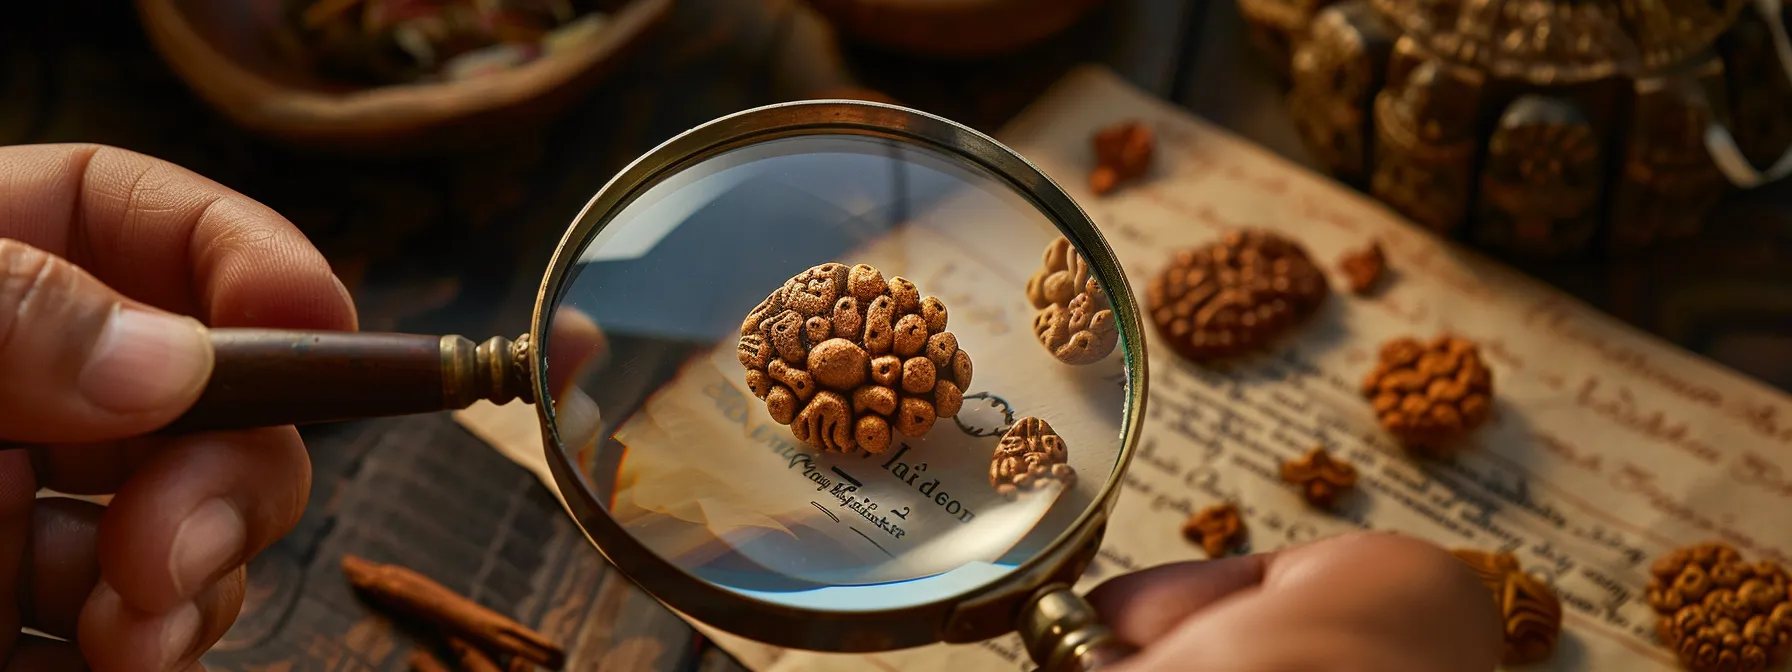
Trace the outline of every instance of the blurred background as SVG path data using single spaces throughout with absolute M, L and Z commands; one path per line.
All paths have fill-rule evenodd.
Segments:
M 1663 93 L 1676 81 L 1711 84 L 1747 155 L 1763 166 L 1792 143 L 1792 87 L 1769 59 L 1765 26 L 1733 1 L 1700 49 L 1660 48 L 1681 79 L 1585 83 L 1564 72 L 1434 72 L 1412 65 L 1413 26 L 1368 17 L 1364 3 L 1312 0 L 334 0 L 69 0 L 13 4 L 0 25 L 0 144 L 99 141 L 174 161 L 270 205 L 302 228 L 330 259 L 360 305 L 363 329 L 486 336 L 524 331 L 546 260 L 580 207 L 621 167 L 670 136 L 724 114 L 779 101 L 835 96 L 895 101 L 993 133 L 1074 65 L 1102 63 L 1136 85 L 1296 162 L 1378 196 L 1417 221 L 1518 266 L 1629 323 L 1785 390 L 1792 383 L 1792 182 L 1744 191 L 1726 187 L 1701 150 L 1683 141 L 1700 110 Z M 609 574 L 539 483 L 442 417 L 430 416 L 307 430 L 317 463 L 312 509 L 298 530 L 256 563 L 248 615 L 206 662 L 213 669 L 402 669 L 405 646 L 392 625 L 365 613 L 324 558 L 375 547 L 407 558 L 488 605 L 577 640 L 588 659 L 614 669 L 734 669 L 736 664 L 647 597 Z M 1376 92 L 1410 95 L 1423 145 L 1474 150 L 1458 165 L 1374 154 L 1400 130 L 1373 110 Z M 1455 180 L 1404 188 L 1375 175 L 1398 160 Z M 474 5 L 489 14 L 473 28 L 456 22 Z M 1650 205 L 1682 204 L 1666 215 Z

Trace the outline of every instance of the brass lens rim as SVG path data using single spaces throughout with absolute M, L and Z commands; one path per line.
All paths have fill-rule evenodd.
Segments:
M 721 117 L 676 136 L 638 158 L 609 181 L 584 207 L 558 246 L 537 295 L 531 329 L 534 371 L 544 371 L 548 328 L 566 280 L 590 241 L 626 206 L 663 179 L 718 154 L 752 144 L 801 135 L 855 135 L 888 138 L 925 147 L 965 161 L 1014 189 L 1050 218 L 1086 257 L 1111 295 L 1128 377 L 1120 455 L 1093 505 L 1042 552 L 998 580 L 965 593 L 914 606 L 874 611 L 834 611 L 796 607 L 756 599 L 704 581 L 663 559 L 620 527 L 584 485 L 557 432 L 552 403 L 536 403 L 548 466 L 575 521 L 616 570 L 673 609 L 723 631 L 775 646 L 830 652 L 870 652 L 912 647 L 941 642 L 959 604 L 974 601 L 979 612 L 992 609 L 1016 614 L 1037 589 L 1052 582 L 1076 557 L 1054 550 L 1084 540 L 1110 513 L 1142 426 L 1147 377 L 1144 333 L 1136 300 L 1114 252 L 1089 217 L 1064 190 L 1024 157 L 985 134 L 947 119 L 897 105 L 853 100 L 810 100 L 764 106 Z M 535 375 L 536 399 L 551 400 L 544 375 Z M 963 632 L 954 632 L 954 641 L 965 641 Z

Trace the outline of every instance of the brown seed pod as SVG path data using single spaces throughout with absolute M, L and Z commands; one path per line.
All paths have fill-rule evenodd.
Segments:
M 846 399 L 835 391 L 821 391 L 804 407 L 790 427 L 794 436 L 798 439 L 822 449 L 835 452 L 845 452 L 855 447 L 855 419 Z
M 899 402 L 894 424 L 897 430 L 905 436 L 924 436 L 933 426 L 937 411 L 929 398 L 911 397 L 902 397 Z
M 765 399 L 768 411 L 773 419 L 781 424 L 789 424 L 795 419 L 800 403 L 789 388 L 774 384 L 769 390 Z
M 958 351 L 957 338 L 951 332 L 939 332 L 931 335 L 928 340 L 925 351 L 928 359 L 932 361 L 936 368 L 946 368 L 950 366 L 953 355 Z
M 1765 560 L 1748 564 L 1734 548 L 1721 542 L 1708 542 L 1673 550 L 1654 562 L 1647 590 L 1648 602 L 1659 617 L 1656 634 L 1691 672 L 1757 672 L 1780 668 L 1792 655 L 1792 608 L 1788 574 L 1782 566 Z
M 1118 341 L 1118 330 L 1109 298 L 1093 277 L 1089 266 L 1068 240 L 1060 236 L 1046 248 L 1041 267 L 1030 277 L 1026 289 L 1030 303 L 1037 311 L 1033 319 L 1034 332 L 1040 343 L 1058 360 L 1070 365 L 1085 365 L 1100 361 L 1112 352 Z
M 737 357 L 746 370 L 746 383 L 778 423 L 789 425 L 794 437 L 821 451 L 846 452 L 861 448 L 874 454 L 887 450 L 898 433 L 910 437 L 926 434 L 938 418 L 954 416 L 962 406 L 962 392 L 970 382 L 971 361 L 951 332 L 944 331 L 948 311 L 938 297 L 922 296 L 912 282 L 900 277 L 886 278 L 873 266 L 826 263 L 804 270 L 773 292 L 742 321 Z
M 1523 665 L 1539 662 L 1550 656 L 1559 640 L 1563 613 L 1560 598 L 1550 586 L 1522 571 L 1515 556 L 1509 553 L 1493 553 L 1470 549 L 1456 549 L 1451 552 L 1471 567 L 1490 591 L 1502 618 L 1505 647 L 1503 662 L 1507 665 Z
M 1330 292 L 1324 276 L 1300 245 L 1278 234 L 1257 228 L 1230 231 L 1214 243 L 1176 253 L 1167 267 L 1152 280 L 1147 289 L 1147 303 L 1153 325 L 1173 351 L 1197 362 L 1230 357 L 1252 350 L 1311 316 Z
M 1354 486 L 1358 475 L 1355 467 L 1346 462 L 1334 458 L 1322 447 L 1316 446 L 1302 457 L 1286 461 L 1281 465 L 1280 474 L 1283 480 L 1300 488 L 1305 499 L 1314 506 L 1328 508 L 1334 503 L 1337 497 Z
M 891 440 L 892 429 L 885 417 L 875 414 L 866 414 L 858 416 L 854 437 L 860 446 L 888 446 Z
M 855 390 L 868 376 L 868 360 L 864 349 L 844 338 L 832 338 L 820 342 L 813 348 L 809 356 L 810 368 L 817 382 L 824 387 L 839 390 Z
M 969 389 L 969 384 L 972 379 L 973 369 L 970 357 L 966 351 L 961 349 L 953 355 L 951 368 L 952 372 L 952 380 L 956 382 L 961 390 Z
M 897 407 L 898 399 L 897 393 L 893 389 L 879 385 L 866 385 L 855 389 L 853 397 L 853 409 L 856 414 L 864 414 L 868 410 L 876 415 L 887 416 L 892 415 Z
M 1010 498 L 1039 487 L 1045 480 L 1056 480 L 1068 487 L 1075 482 L 1075 471 L 1067 462 L 1067 445 L 1045 420 L 1034 417 L 1025 417 L 1018 420 L 1000 440 L 993 454 L 990 469 L 990 484 L 999 493 Z
M 1200 510 L 1185 521 L 1181 533 L 1190 542 L 1199 544 L 1210 558 L 1218 558 L 1230 552 L 1243 537 L 1245 530 L 1243 519 L 1236 505 L 1227 501 Z
M 963 393 L 956 383 L 950 380 L 938 380 L 934 388 L 934 400 L 936 411 L 941 417 L 953 417 L 962 409 L 963 399 Z
M 919 353 L 924 348 L 929 337 L 925 321 L 919 314 L 907 314 L 900 318 L 895 326 L 892 347 L 896 354 L 903 357 L 911 357 Z
M 903 391 L 916 394 L 928 392 L 932 390 L 936 381 L 936 369 L 932 362 L 924 357 L 912 357 L 903 363 L 901 384 Z
M 880 386 L 891 387 L 896 386 L 901 378 L 902 361 L 899 357 L 892 355 L 882 355 L 870 361 L 870 375 L 873 381 Z
M 757 369 L 749 369 L 746 377 L 746 381 L 750 389 L 756 397 L 765 398 L 771 390 L 773 382 L 769 376 L 765 371 Z
M 1381 426 L 1408 446 L 1428 452 L 1439 452 L 1452 440 L 1480 426 L 1491 414 L 1493 386 L 1491 372 L 1480 357 L 1475 343 L 1446 333 L 1424 343 L 1409 337 L 1395 338 L 1381 345 L 1377 366 L 1363 379 L 1362 394 L 1370 400 Z
M 1369 293 L 1376 283 L 1383 275 L 1386 268 L 1386 260 L 1379 242 L 1372 242 L 1368 247 L 1345 254 L 1340 260 L 1339 267 L 1346 277 L 1350 290 L 1354 293 L 1360 295 Z
M 864 311 L 855 297 L 846 296 L 838 299 L 834 307 L 831 321 L 835 331 L 842 334 L 863 334 Z
M 937 335 L 944 332 L 947 323 L 948 315 L 946 307 L 942 301 L 935 297 L 929 296 L 922 299 L 922 314 L 926 322 L 929 332 Z
M 1098 195 L 1105 195 L 1124 183 L 1141 177 L 1148 170 L 1155 145 L 1154 135 L 1149 127 L 1137 120 L 1129 120 L 1099 130 L 1090 140 L 1096 157 L 1097 165 L 1090 175 L 1090 188 Z

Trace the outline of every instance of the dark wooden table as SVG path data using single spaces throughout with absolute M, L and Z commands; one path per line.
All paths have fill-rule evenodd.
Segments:
M 310 234 L 354 292 L 365 329 L 508 336 L 525 331 L 539 277 L 559 236 L 591 194 L 624 164 L 669 136 L 722 114 L 849 84 L 872 86 L 914 106 L 993 132 L 1073 64 L 1102 62 L 1135 83 L 1299 162 L 1308 162 L 1281 105 L 1281 90 L 1243 41 L 1243 24 L 1229 1 L 1117 0 L 1066 33 L 1025 52 L 969 64 L 936 62 L 843 43 L 796 0 L 680 0 L 666 27 L 638 55 L 564 118 L 501 150 L 449 159 L 371 161 L 297 154 L 234 130 L 193 97 L 148 48 L 127 2 L 21 3 L 0 26 L 0 144 L 81 141 L 116 144 L 180 163 L 271 205 Z M 400 670 L 415 633 L 368 610 L 343 585 L 335 560 L 346 551 L 412 565 L 492 606 L 572 641 L 581 670 L 724 670 L 738 666 L 636 588 L 610 573 L 541 485 L 440 415 L 307 429 L 316 465 L 310 510 L 293 534 L 254 562 L 248 612 L 206 663 L 217 670 Z M 1792 185 L 1783 183 L 1733 200 L 1701 243 L 1638 259 L 1535 266 L 1528 269 L 1631 323 L 1781 387 L 1792 388 Z

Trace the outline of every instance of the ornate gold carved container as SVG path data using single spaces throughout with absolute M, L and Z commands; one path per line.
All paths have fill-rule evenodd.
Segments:
M 1743 155 L 1757 168 L 1773 164 L 1792 141 L 1792 87 L 1775 56 L 1769 26 L 1741 0 L 1237 0 L 1257 43 L 1289 81 L 1288 105 L 1311 156 L 1338 179 L 1363 189 L 1425 227 L 1506 253 L 1534 257 L 1566 257 L 1591 252 L 1633 250 L 1696 234 L 1730 183 L 1707 149 L 1706 131 L 1714 123 L 1728 130 Z

